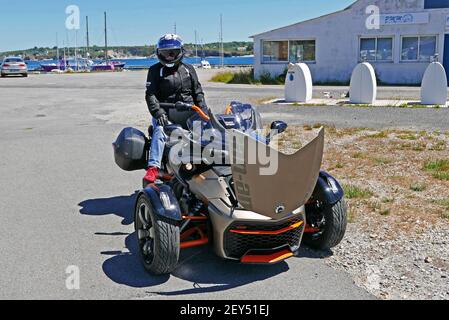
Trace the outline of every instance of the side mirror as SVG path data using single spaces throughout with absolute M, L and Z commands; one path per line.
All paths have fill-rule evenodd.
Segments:
M 271 130 L 273 130 L 277 132 L 277 134 L 281 134 L 281 133 L 285 132 L 288 126 L 284 121 L 273 121 L 271 125 Z

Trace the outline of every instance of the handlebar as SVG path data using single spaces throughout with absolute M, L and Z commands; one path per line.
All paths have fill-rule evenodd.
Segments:
M 160 106 L 166 108 L 174 108 L 178 111 L 195 111 L 202 119 L 206 121 L 210 121 L 210 117 L 199 107 L 191 104 L 180 102 L 176 102 L 178 103 L 159 103 Z

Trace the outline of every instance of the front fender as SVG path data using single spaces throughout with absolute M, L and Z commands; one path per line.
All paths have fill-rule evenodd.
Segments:
M 147 196 L 151 203 L 154 213 L 160 216 L 171 220 L 178 221 L 182 221 L 182 216 L 178 201 L 177 200 L 171 187 L 165 184 L 160 185 L 149 185 L 139 193 L 139 197 L 143 195 Z
M 343 189 L 337 180 L 329 174 L 327 172 L 321 171 L 314 191 L 312 197 L 314 199 L 319 200 L 329 205 L 333 205 L 339 201 L 344 197 L 344 193 Z

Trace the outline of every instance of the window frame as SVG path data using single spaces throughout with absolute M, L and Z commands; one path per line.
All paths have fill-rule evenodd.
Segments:
M 431 58 L 429 61 L 420 59 L 421 45 L 421 38 L 430 37 L 434 37 L 435 39 L 435 54 L 439 54 L 439 35 L 434 34 L 430 34 L 428 35 L 422 34 L 424 35 L 401 35 L 400 56 L 399 56 L 401 64 L 402 63 L 428 63 L 432 61 Z M 403 39 L 406 38 L 418 38 L 418 44 L 417 59 L 415 60 L 406 60 L 402 58 L 403 48 Z
M 265 40 L 261 39 L 260 49 L 261 55 L 260 53 L 261 64 L 286 64 L 290 63 L 290 52 L 291 42 L 306 41 L 314 41 L 315 43 L 315 60 L 299 61 L 302 63 L 311 64 L 315 64 L 316 62 L 316 52 L 317 48 L 316 43 L 317 43 L 316 38 L 303 38 L 299 39 L 269 39 Z M 287 42 L 287 52 L 288 56 L 286 61 L 264 61 L 264 42 Z
M 395 42 L 395 36 L 393 35 L 388 35 L 384 36 L 360 36 L 359 39 L 359 43 L 358 56 L 359 62 L 363 61 L 361 53 L 361 48 L 362 40 L 367 39 L 375 39 L 375 60 L 366 60 L 366 62 L 383 63 L 394 63 Z M 378 52 L 378 39 L 391 39 L 392 45 L 391 50 L 392 54 L 391 55 L 391 59 L 379 59 L 377 58 Z

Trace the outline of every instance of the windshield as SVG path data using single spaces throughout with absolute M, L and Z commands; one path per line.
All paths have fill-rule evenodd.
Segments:
M 23 60 L 19 58 L 8 58 L 3 62 L 7 63 L 11 63 L 18 62 L 18 63 L 23 62 Z

